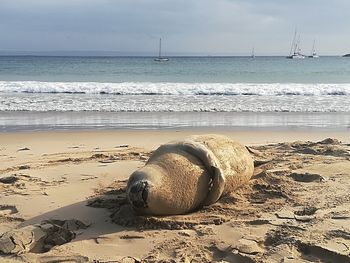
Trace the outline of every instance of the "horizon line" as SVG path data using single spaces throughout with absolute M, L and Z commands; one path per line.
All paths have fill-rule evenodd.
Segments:
M 11 56 L 36 56 L 47 57 L 78 56 L 103 57 L 158 57 L 158 55 L 151 52 L 130 52 L 108 51 L 46 51 L 0 51 L 0 57 Z M 232 53 L 234 54 L 226 53 L 205 53 L 199 52 L 195 53 L 189 52 L 168 52 L 162 56 L 167 57 L 251 57 L 251 54 L 247 53 Z M 284 57 L 289 55 L 287 54 L 280 54 L 262 53 L 260 54 L 255 54 L 255 57 Z M 331 53 L 322 54 L 318 53 L 321 57 L 334 57 L 339 56 L 341 57 L 350 53 L 337 54 Z
M 122 51 L 100 50 L 48 50 L 44 51 L 22 50 L 0 50 L 0 56 L 83 56 L 133 56 L 156 57 L 159 55 L 154 52 L 148 51 Z M 240 52 L 236 53 L 226 52 L 167 52 L 162 56 L 179 57 L 191 56 L 208 57 L 213 56 L 232 57 L 243 56 L 241 57 L 251 56 L 251 53 L 247 52 Z M 280 53 L 267 53 L 263 52 L 255 54 L 255 56 L 288 56 L 287 52 L 282 54 Z M 350 52 L 341 54 L 329 53 L 317 53 L 323 56 L 343 56 L 349 54 Z

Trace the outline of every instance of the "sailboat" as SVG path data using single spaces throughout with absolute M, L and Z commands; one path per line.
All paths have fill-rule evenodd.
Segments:
M 319 57 L 316 52 L 315 49 L 315 39 L 313 42 L 313 46 L 312 50 L 311 55 L 308 56 L 308 58 L 319 58 Z
M 305 57 L 306 56 L 301 53 L 300 42 L 300 33 L 297 38 L 297 31 L 296 29 L 294 35 L 290 52 L 289 56 L 288 56 L 285 58 L 292 59 L 304 59 Z
M 253 46 L 252 51 L 251 58 L 255 58 L 255 51 Z
M 169 61 L 169 59 L 161 56 L 161 37 L 159 40 L 159 53 L 158 57 L 153 60 L 159 62 L 164 62 Z

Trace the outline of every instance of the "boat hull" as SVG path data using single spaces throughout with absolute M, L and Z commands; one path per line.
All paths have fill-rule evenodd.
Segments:
M 166 62 L 170 60 L 167 58 L 155 58 L 154 61 L 159 62 Z
M 306 57 L 304 55 L 298 54 L 294 54 L 290 56 L 285 57 L 288 59 L 303 59 Z

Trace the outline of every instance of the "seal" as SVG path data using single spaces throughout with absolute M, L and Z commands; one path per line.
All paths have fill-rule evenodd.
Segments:
M 182 140 L 174 141 L 160 146 L 151 156 L 145 166 L 131 174 L 127 186 L 127 196 L 130 203 L 135 211 L 140 214 L 163 215 L 169 215 L 184 214 L 199 208 L 204 205 L 210 205 L 214 203 L 222 196 L 230 192 L 247 183 L 253 174 L 254 166 L 253 160 L 250 155 L 245 146 L 223 135 L 208 134 L 210 135 L 201 135 L 191 136 Z

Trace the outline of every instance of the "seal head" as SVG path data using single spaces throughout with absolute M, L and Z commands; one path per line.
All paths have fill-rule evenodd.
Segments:
M 149 188 L 149 185 L 147 181 L 137 181 L 131 186 L 129 190 L 128 195 L 129 200 L 133 207 L 135 207 L 137 209 L 147 208 L 147 200 Z

